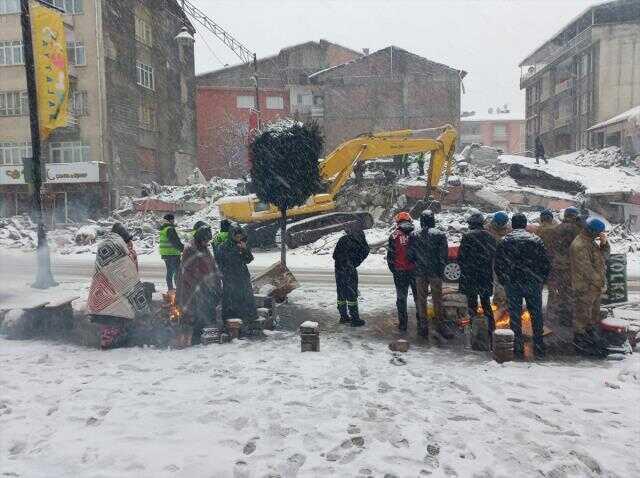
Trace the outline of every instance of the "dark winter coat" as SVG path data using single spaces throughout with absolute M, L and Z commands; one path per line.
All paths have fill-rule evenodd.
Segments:
M 434 228 L 423 228 L 410 245 L 408 256 L 410 261 L 416 264 L 415 274 L 420 277 L 437 278 L 444 279 L 444 271 L 448 258 L 448 244 L 446 234 L 441 230 Z
M 243 320 L 246 326 L 257 318 L 257 311 L 251 283 L 251 278 L 247 265 L 253 261 L 253 255 L 248 247 L 242 249 L 233 241 L 229 240 L 219 245 L 216 250 L 215 257 L 223 277 L 223 298 L 222 303 L 223 313 L 223 319 L 239 318 Z
M 461 270 L 461 275 L 459 283 L 460 292 L 471 295 L 478 295 L 491 294 L 493 290 L 493 267 L 497 246 L 497 241 L 489 232 L 480 227 L 471 230 L 462 236 L 460 246 L 458 263 Z
M 215 309 L 219 302 L 221 294 L 221 285 L 220 276 L 213 256 L 210 251 L 206 242 L 202 242 L 192 239 L 185 248 L 182 255 L 180 280 L 178 283 L 176 300 L 183 313 L 182 321 L 190 325 L 210 323 L 215 316 Z
M 534 148 L 535 150 L 534 155 L 535 153 L 536 158 L 543 158 L 545 155 L 545 151 L 544 146 L 540 138 L 539 137 L 535 139 L 535 144 Z
M 513 286 L 517 288 L 532 290 L 542 287 L 551 270 L 551 263 L 543 242 L 541 238 L 522 229 L 517 229 L 506 236 L 498 243 L 494 266 L 499 282 L 506 287 Z
M 413 230 L 413 224 L 407 221 L 405 228 L 399 227 L 389 236 L 387 248 L 387 263 L 389 268 L 392 273 L 399 271 L 407 272 L 415 270 L 415 263 L 409 259 L 408 254 L 410 246 L 416 240 L 416 236 Z
M 367 257 L 370 251 L 366 238 L 362 231 L 357 233 L 350 233 L 343 236 L 339 239 L 334 249 L 333 256 L 336 270 L 357 268 Z

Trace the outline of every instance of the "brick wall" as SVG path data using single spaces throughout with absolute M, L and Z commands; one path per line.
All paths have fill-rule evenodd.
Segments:
M 247 137 L 249 118 L 251 110 L 237 107 L 237 96 L 255 96 L 255 88 L 242 88 L 208 87 L 202 86 L 197 88 L 197 124 L 198 146 L 198 166 L 207 179 L 213 176 L 238 178 L 248 173 Z M 288 89 L 260 89 L 260 98 L 261 120 L 266 123 L 289 115 L 290 109 Z M 267 108 L 267 97 L 281 97 L 283 102 L 283 110 Z

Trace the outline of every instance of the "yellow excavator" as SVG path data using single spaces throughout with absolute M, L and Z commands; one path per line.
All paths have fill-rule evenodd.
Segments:
M 315 194 L 308 199 L 305 204 L 287 210 L 287 217 L 292 219 L 292 224 L 288 225 L 286 241 L 288 246 L 292 248 L 311 243 L 325 235 L 345 228 L 351 223 L 358 222 L 365 230 L 373 226 L 373 219 L 368 212 L 331 212 L 336 210 L 335 198 L 352 173 L 359 162 L 407 154 L 429 152 L 431 157 L 429 164 L 427 178 L 427 195 L 438 188 L 439 181 L 445 171 L 450 172 L 457 139 L 457 132 L 450 124 L 442 127 L 422 130 L 402 130 L 362 135 L 341 144 L 325 158 L 320 161 L 320 176 L 326 187 L 326 192 Z M 263 203 L 254 195 L 220 199 L 217 204 L 223 217 L 246 225 L 251 243 L 260 246 L 274 244 L 280 216 L 279 210 L 273 205 Z M 426 136 L 436 130 L 442 131 L 436 139 Z

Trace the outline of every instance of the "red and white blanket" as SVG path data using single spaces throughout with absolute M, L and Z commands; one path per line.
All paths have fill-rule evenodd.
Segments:
M 127 245 L 120 236 L 114 233 L 108 233 L 98 245 L 95 264 L 95 271 L 89 293 L 87 308 L 89 313 L 99 320 L 99 316 L 114 317 L 132 320 L 137 314 L 149 313 L 149 305 L 146 299 L 143 286 L 139 279 L 135 254 Z

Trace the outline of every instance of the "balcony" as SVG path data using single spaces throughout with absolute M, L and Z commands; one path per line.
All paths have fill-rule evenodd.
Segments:
M 589 27 L 577 35 L 566 41 L 563 45 L 559 45 L 549 54 L 543 59 L 530 65 L 523 67 L 523 71 L 520 80 L 520 89 L 525 88 L 527 83 L 530 79 L 543 71 L 550 65 L 556 63 L 559 58 L 574 52 L 591 44 L 592 40 L 592 29 Z
M 323 106 L 314 106 L 312 107 L 311 108 L 311 117 L 315 119 L 319 119 L 323 118 L 324 114 L 324 110 Z

